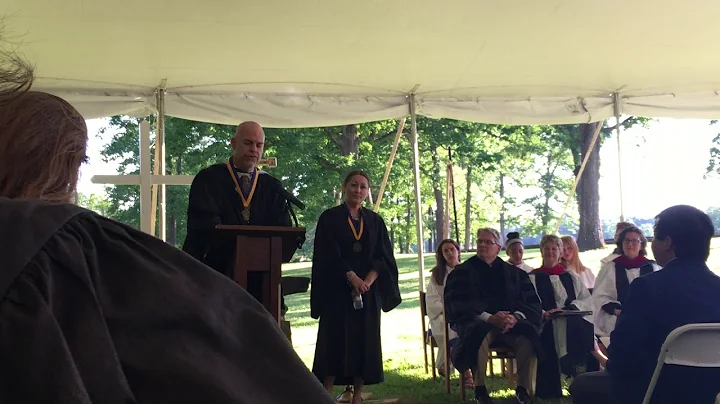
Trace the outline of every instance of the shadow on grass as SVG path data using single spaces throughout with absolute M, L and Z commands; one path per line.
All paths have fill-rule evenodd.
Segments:
M 439 376 L 433 381 L 431 374 L 425 374 L 424 367 L 405 364 L 395 368 L 388 368 L 393 365 L 392 360 L 385 360 L 385 382 L 377 385 L 367 386 L 364 391 L 372 394 L 369 400 L 399 399 L 399 403 L 410 404 L 455 404 L 460 402 L 460 396 L 459 377 L 457 373 L 451 377 L 451 391 L 449 395 L 445 390 L 444 379 Z M 498 404 L 508 404 L 517 402 L 514 396 L 514 390 L 509 389 L 507 379 L 500 377 L 488 377 L 485 382 L 494 402 Z M 571 404 L 571 400 L 568 396 L 562 399 L 550 400 L 533 400 L 539 404 Z M 466 389 L 466 402 L 473 402 L 474 396 L 474 390 Z M 339 394 L 343 389 L 337 386 L 335 394 Z

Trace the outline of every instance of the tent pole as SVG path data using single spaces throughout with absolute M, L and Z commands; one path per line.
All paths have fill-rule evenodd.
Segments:
M 140 206 L 141 218 L 140 227 L 141 231 L 145 232 L 152 235 L 151 230 L 151 223 L 153 219 L 151 215 L 151 200 L 150 195 L 152 179 L 150 163 L 150 126 L 148 120 L 143 120 L 140 124 Z
M 402 118 L 398 124 L 398 128 L 394 142 L 393 148 L 391 152 L 381 185 L 380 190 L 377 196 L 374 207 L 374 212 L 378 212 L 383 196 L 392 166 L 395 157 L 399 142 L 405 126 L 406 118 Z
M 624 209 L 623 186 L 622 164 L 621 143 L 620 104 L 619 106 L 620 99 L 620 95 L 616 92 L 614 95 L 614 110 L 616 121 L 617 152 L 618 166 L 618 170 L 620 210 L 620 221 L 623 222 L 625 221 Z
M 159 175 L 166 176 L 165 132 L 165 90 L 166 80 L 163 80 L 161 86 L 158 90 L 156 95 L 157 99 L 157 108 L 156 147 L 160 147 Z M 159 219 L 160 237 L 163 241 L 166 241 L 166 184 L 161 184 L 159 196 L 160 209 L 159 211 L 160 215 Z
M 411 133 L 410 140 L 413 151 L 413 163 L 414 185 L 415 196 L 416 218 L 417 249 L 418 259 L 419 283 L 419 291 L 422 292 L 424 291 L 424 238 L 421 196 L 420 185 L 419 156 L 419 151 L 417 130 L 416 117 L 416 111 L 415 94 L 413 90 L 409 98 L 410 103 L 411 127 Z
M 442 239 L 447 239 L 451 238 L 450 221 L 450 210 L 452 179 L 452 165 L 449 161 L 446 166 L 446 193 L 444 214 L 443 223 L 443 234 Z

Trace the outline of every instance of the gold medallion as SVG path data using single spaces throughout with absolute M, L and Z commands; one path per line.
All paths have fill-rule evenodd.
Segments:
M 364 230 L 364 220 L 361 216 L 360 221 L 359 231 L 356 229 L 352 219 L 348 216 L 348 222 L 351 230 L 356 241 L 353 245 L 353 252 L 359 253 L 362 249 L 362 245 L 360 244 L 360 240 L 363 234 Z
M 244 208 L 242 211 L 242 216 L 245 221 L 249 223 L 250 217 L 250 204 L 254 195 L 257 185 L 259 174 L 257 168 L 253 169 L 252 179 L 252 183 L 250 191 L 246 199 L 242 191 L 236 174 L 230 161 L 226 162 L 226 166 L 235 184 L 235 188 L 240 197 L 242 204 Z

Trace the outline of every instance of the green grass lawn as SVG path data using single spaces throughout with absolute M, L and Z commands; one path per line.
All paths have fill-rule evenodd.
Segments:
M 401 403 L 416 404 L 431 404 L 456 403 L 460 401 L 458 388 L 454 386 L 451 395 L 445 393 L 442 378 L 433 381 L 430 374 L 426 374 L 424 370 L 421 319 L 419 305 L 417 255 L 396 255 L 399 268 L 400 289 L 403 301 L 399 307 L 389 313 L 382 313 L 382 337 L 385 378 L 385 382 L 379 385 L 367 387 L 367 391 L 372 393 L 372 399 L 399 398 Z M 291 322 L 293 343 L 298 354 L 310 369 L 312 365 L 318 323 L 310 317 L 309 293 L 290 295 L 285 300 L 289 308 L 286 318 Z M 487 379 L 487 385 L 496 403 L 514 403 L 513 391 L 509 389 L 505 378 L 496 377 Z M 612 246 L 602 250 L 589 251 L 581 254 L 582 262 L 597 274 L 600 260 L 611 252 Z M 287 276 L 309 276 L 310 263 L 298 263 L 284 265 L 283 274 Z M 712 270 L 720 273 L 720 239 L 714 239 L 709 264 Z M 525 251 L 525 261 L 533 267 L 539 266 L 541 261 L 538 249 Z M 425 271 L 423 284 L 429 279 L 429 270 L 434 264 L 434 256 L 427 254 L 425 258 Z M 561 400 L 536 400 L 541 403 L 571 403 L 567 397 Z M 468 391 L 467 400 L 473 399 L 473 392 Z M 501 251 L 501 258 L 506 259 L 505 253 Z M 464 260 L 472 254 L 463 254 Z

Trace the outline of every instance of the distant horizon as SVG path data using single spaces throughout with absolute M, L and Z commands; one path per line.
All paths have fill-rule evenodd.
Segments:
M 665 208 L 679 204 L 688 204 L 705 211 L 712 207 L 720 207 L 720 175 L 711 174 L 704 178 L 709 159 L 709 151 L 713 144 L 712 140 L 720 130 L 720 126 L 710 126 L 709 120 L 671 119 L 663 118 L 650 122 L 649 128 L 636 127 L 622 132 L 624 216 L 642 219 L 652 218 Z M 600 153 L 600 217 L 602 221 L 620 221 L 617 152 L 617 140 L 614 134 L 603 143 Z M 77 192 L 105 196 L 104 184 L 91 184 L 91 176 L 98 174 L 116 175 L 118 164 L 102 162 L 101 149 L 115 134 L 109 129 L 101 138 L 97 137 L 98 130 L 107 124 L 107 119 L 87 120 L 89 138 L 88 147 L 89 163 L 82 166 Z M 565 202 L 566 195 L 559 198 Z M 396 170 L 391 175 L 399 174 Z

